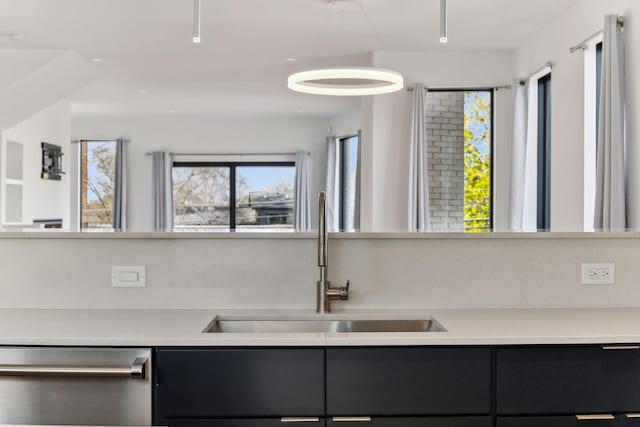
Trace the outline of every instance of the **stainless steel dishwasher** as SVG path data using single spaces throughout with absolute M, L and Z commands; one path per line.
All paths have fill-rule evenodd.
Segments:
M 130 349 L 23 347 L 0 347 L 0 424 L 79 425 L 146 426 L 152 424 L 151 349 Z

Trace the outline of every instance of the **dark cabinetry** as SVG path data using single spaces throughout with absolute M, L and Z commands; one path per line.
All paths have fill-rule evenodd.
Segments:
M 632 412 L 640 410 L 640 352 L 637 346 L 554 346 L 527 348 L 498 348 L 496 352 L 496 377 L 497 427 L 640 427 L 640 418 Z
M 493 417 L 449 417 L 445 418 L 435 417 L 374 417 L 362 425 L 362 427 L 493 427 Z M 332 419 L 327 419 L 327 427 L 357 427 L 354 422 L 345 422 L 335 421 Z
M 588 347 L 558 347 L 497 349 L 497 414 L 570 414 L 619 413 L 640 410 L 640 352 L 635 347 L 615 346 L 592 346 Z
M 157 352 L 156 365 L 156 419 L 235 418 L 262 417 L 266 418 L 322 416 L 324 412 L 324 351 L 320 349 L 162 349 Z M 239 427 L 254 427 L 239 422 Z M 229 427 L 225 423 L 220 427 Z
M 316 418 L 311 417 L 307 418 L 259 418 L 237 419 L 205 419 L 201 420 L 193 419 L 178 419 L 164 420 L 162 424 L 174 427 L 325 427 L 325 422 L 324 418 Z
M 588 346 L 444 347 L 248 348 L 164 348 L 156 350 L 155 424 L 177 427 L 640 427 L 640 346 Z
M 156 357 L 155 423 L 172 427 L 482 427 L 492 427 L 491 404 L 491 348 L 400 348 L 379 348 L 302 349 L 288 348 L 266 349 L 158 349 Z
M 487 348 L 344 348 L 346 349 L 327 349 L 327 413 L 332 416 L 343 415 L 390 416 L 399 415 L 430 415 L 491 414 L 491 350 Z
M 497 427 L 617 427 L 617 419 L 614 417 L 610 419 L 598 419 L 580 420 L 575 416 L 551 416 L 547 417 L 541 416 L 539 417 L 519 417 L 517 418 L 503 417 L 498 418 Z

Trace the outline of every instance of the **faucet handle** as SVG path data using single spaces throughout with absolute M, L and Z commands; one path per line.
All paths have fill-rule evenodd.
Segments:
M 346 284 L 346 286 L 340 288 L 340 292 L 339 294 L 340 300 L 347 300 L 349 299 L 349 295 L 350 281 L 348 280 Z

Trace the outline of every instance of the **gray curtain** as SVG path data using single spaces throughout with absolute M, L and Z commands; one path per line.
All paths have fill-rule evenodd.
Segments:
M 509 207 L 509 229 L 512 231 L 525 231 L 526 228 L 525 201 L 527 161 L 527 141 L 531 142 L 529 132 L 529 99 L 528 95 L 529 85 L 526 81 L 517 81 L 515 84 L 513 130 L 511 172 Z
M 127 185 L 126 162 L 126 142 L 122 139 L 117 139 L 116 142 L 115 180 L 113 211 L 113 229 L 120 231 L 125 231 L 127 227 Z
M 339 189 L 340 173 L 340 151 L 338 148 L 339 142 L 336 136 L 329 136 L 327 139 L 327 167 L 326 190 L 326 216 L 327 230 L 332 232 L 339 231 L 340 221 L 340 193 Z
M 296 168 L 295 175 L 295 206 L 294 211 L 295 219 L 294 223 L 296 231 L 309 231 L 311 222 L 310 213 L 310 162 L 309 160 L 310 154 L 306 152 L 297 152 L 295 163 Z
M 414 96 L 411 131 L 411 145 L 409 169 L 409 192 L 408 215 L 408 230 L 411 232 L 424 232 L 431 230 L 429 207 L 429 187 L 427 163 L 427 148 L 425 118 L 425 101 L 426 91 L 424 85 L 420 84 L 416 84 L 414 91 Z
M 173 227 L 173 194 L 171 174 L 171 156 L 165 152 L 152 152 L 152 183 L 153 205 L 153 231 L 171 231 Z
M 625 78 L 625 50 L 623 30 L 618 23 L 618 15 L 609 15 L 605 18 L 599 124 L 596 160 L 596 202 L 594 220 L 594 229 L 599 230 L 626 230 L 626 164 L 625 95 L 626 91 Z

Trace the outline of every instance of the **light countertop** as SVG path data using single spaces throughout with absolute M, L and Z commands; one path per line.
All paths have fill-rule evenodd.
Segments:
M 442 310 L 373 310 L 339 311 L 331 315 L 350 319 L 369 318 L 423 318 L 432 316 L 446 328 L 448 332 L 412 333 L 317 333 L 255 334 L 205 333 L 201 332 L 216 315 L 234 317 L 264 317 L 281 316 L 316 317 L 311 311 L 273 310 L 166 310 L 162 309 L 148 310 L 129 309 L 117 310 L 45 309 L 0 309 L 0 345 L 137 346 L 366 346 L 477 345 L 541 344 L 595 344 L 640 343 L 640 308 L 624 309 L 530 309 Z

